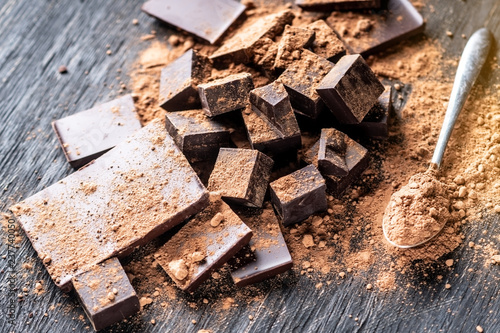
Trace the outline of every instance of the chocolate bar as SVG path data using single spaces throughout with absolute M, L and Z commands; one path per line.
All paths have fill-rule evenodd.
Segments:
M 346 54 L 346 50 L 344 44 L 338 37 L 335 33 L 328 25 L 324 20 L 318 20 L 306 26 L 306 28 L 315 32 L 315 37 L 313 43 L 312 41 L 311 50 L 318 55 L 334 63 L 335 63 L 342 57 Z
M 240 73 L 227 76 L 227 77 L 206 83 L 200 84 L 198 86 L 199 95 L 201 99 L 202 107 L 206 114 L 211 117 L 243 108 L 246 106 L 250 92 L 254 87 L 251 74 L 247 73 Z
M 377 9 L 381 7 L 381 0 L 296 0 L 297 5 L 304 10 L 315 11 L 337 11 L 348 10 L 371 9 Z
M 202 282 L 209 278 L 211 273 L 222 266 L 249 242 L 253 233 L 218 195 L 211 193 L 209 206 L 195 216 L 155 253 L 156 261 L 171 278 L 180 289 L 190 292 L 194 291 Z
M 24 230 L 57 286 L 67 291 L 71 289 L 71 279 L 110 257 L 126 255 L 136 247 L 145 244 L 204 208 L 208 202 L 208 193 L 182 153 L 167 133 L 161 121 L 156 120 L 123 141 L 113 149 L 85 167 L 10 208 L 14 213 L 20 225 Z
M 237 209 L 236 213 L 249 228 L 253 230 L 253 235 L 248 245 L 237 254 L 230 262 L 232 279 L 238 287 L 243 287 L 247 285 L 259 282 L 291 269 L 293 262 L 280 228 L 279 222 L 270 205 L 261 210 L 249 209 Z
M 316 88 L 317 93 L 335 116 L 339 122 L 349 124 L 355 124 L 360 123 L 368 112 L 377 101 L 378 97 L 383 93 L 384 87 L 373 72 L 360 55 L 346 55 L 340 59 L 330 72 L 323 78 Z
M 227 148 L 221 148 L 218 155 L 214 168 L 209 180 L 208 189 L 212 192 L 219 192 L 223 198 L 235 203 L 251 207 L 261 207 L 265 196 L 273 164 L 273 160 L 264 154 L 256 150 L 249 149 Z
M 334 64 L 308 50 L 302 50 L 300 59 L 294 62 L 279 76 L 278 81 L 284 85 L 289 95 L 292 106 L 300 113 L 310 118 L 315 119 L 319 116 L 320 112 L 327 108 L 316 91 L 316 88 L 320 82 L 327 74 L 333 68 Z
M 226 125 L 220 118 L 214 119 L 207 117 L 203 110 L 193 110 L 174 112 L 168 112 L 166 115 L 166 126 L 167 130 L 186 157 L 192 163 L 207 160 L 211 160 L 216 158 L 220 147 L 228 147 L 230 143 L 230 134 L 229 129 Z
M 266 38 L 272 39 L 283 31 L 286 24 L 291 24 L 294 14 L 289 10 L 284 10 L 277 13 L 271 14 L 254 20 L 250 20 L 243 24 L 234 35 L 223 43 L 221 47 L 212 54 L 209 58 L 219 62 L 223 62 L 228 60 L 233 63 L 249 63 L 252 59 L 255 46 L 261 39 Z
M 211 67 L 208 62 L 208 58 L 204 57 L 194 50 L 190 49 L 177 59 L 161 70 L 159 97 L 159 106 L 168 111 L 176 111 L 202 108 L 197 88 L 197 85 L 210 76 L 211 72 Z
M 52 126 L 62 147 L 65 157 L 72 167 L 76 169 L 99 157 L 142 127 L 136 114 L 133 100 L 130 94 L 122 97 L 95 107 L 52 122 Z
M 309 165 L 303 168 L 272 182 L 270 186 L 271 201 L 284 226 L 287 226 L 301 221 L 313 214 L 327 209 L 326 189 L 325 180 L 314 165 Z
M 187 3 L 182 1 L 174 0 L 151 0 L 144 3 L 141 9 L 149 15 L 157 18 L 166 23 L 191 33 L 208 41 L 213 44 L 217 41 L 237 18 L 245 11 L 246 7 L 241 3 L 231 0 L 213 0 L 209 1 L 199 0 L 191 0 Z
M 282 36 L 278 44 L 277 52 L 274 67 L 280 69 L 285 69 L 294 61 L 299 59 L 301 50 L 310 46 L 315 37 L 315 32 L 312 30 L 286 25 Z
M 117 258 L 112 258 L 94 266 L 90 270 L 72 278 L 72 282 L 79 300 L 93 327 L 97 331 L 116 323 L 136 313 L 140 310 L 140 305 L 139 300 L 122 266 Z

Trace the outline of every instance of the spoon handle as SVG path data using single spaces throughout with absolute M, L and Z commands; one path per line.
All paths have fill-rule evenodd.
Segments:
M 449 139 L 457 119 L 465 103 L 473 85 L 479 74 L 488 55 L 492 39 L 491 34 L 487 28 L 483 28 L 478 30 L 471 36 L 464 49 L 458 66 L 451 94 L 443 123 L 431 162 L 433 166 L 439 168 Z

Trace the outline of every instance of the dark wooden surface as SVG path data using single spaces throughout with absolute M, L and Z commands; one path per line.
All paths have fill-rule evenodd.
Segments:
M 119 82 L 129 83 L 127 72 L 140 50 L 148 45 L 139 38 L 155 28 L 160 36 L 168 34 L 168 29 L 140 12 L 140 0 L 89 1 L 35 0 L 4 0 L 0 4 L 0 188 L 1 198 L 0 211 L 6 211 L 8 206 L 59 180 L 72 172 L 56 142 L 50 126 L 52 120 L 86 109 L 117 96 Z M 196 332 L 203 327 L 218 332 L 306 332 L 355 331 L 376 332 L 474 332 L 478 323 L 488 332 L 500 332 L 499 268 L 484 268 L 484 260 L 474 260 L 474 253 L 462 246 L 447 257 L 459 259 L 453 269 L 437 272 L 444 276 L 442 281 L 416 273 L 413 279 L 427 284 L 416 284 L 403 293 L 401 288 L 390 292 L 365 292 L 365 278 L 370 276 L 370 271 L 320 289 L 315 288 L 315 281 L 299 275 L 290 274 L 279 280 L 274 279 L 259 286 L 265 297 L 259 301 L 241 305 L 219 314 L 209 304 L 193 309 L 185 302 L 174 308 L 163 308 L 156 303 L 127 323 L 122 323 L 109 329 L 114 332 L 167 332 Z M 15 253 L 15 284 L 19 293 L 25 285 L 30 291 L 21 303 L 16 302 L 14 325 L 8 322 L 5 314 L 9 300 L 7 259 L 0 259 L 0 332 L 91 332 L 88 321 L 79 319 L 84 314 L 73 295 L 66 295 L 54 287 L 25 236 Z M 466 41 L 459 37 L 463 32 L 468 36 L 479 27 L 488 26 L 500 41 L 500 3 L 496 0 L 431 0 L 434 10 L 427 6 L 421 10 L 427 21 L 427 34 L 441 41 L 448 54 L 458 57 Z M 500 230 L 499 217 L 486 216 L 480 228 L 466 227 L 466 242 L 497 237 Z M 31 293 L 35 280 L 48 281 L 47 291 L 41 297 Z M 498 82 L 497 75 L 486 75 L 479 79 L 487 86 Z M 7 255 L 6 234 L 2 229 L 0 255 Z M 56 69 L 61 65 L 67 65 L 69 73 L 61 76 Z M 25 262 L 33 262 L 33 269 L 22 268 Z M 456 38 L 446 37 L 446 30 L 454 31 Z M 139 18 L 139 26 L 131 25 L 132 18 Z M 450 283 L 454 288 L 446 291 L 444 283 Z M 114 53 L 106 56 L 106 44 Z M 247 320 L 250 313 L 255 320 Z M 156 325 L 149 323 L 154 317 Z

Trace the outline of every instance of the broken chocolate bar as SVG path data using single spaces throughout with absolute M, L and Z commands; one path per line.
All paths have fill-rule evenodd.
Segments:
M 368 112 L 377 101 L 378 97 L 383 93 L 384 87 L 377 78 L 373 72 L 360 55 L 346 55 L 340 59 L 330 72 L 326 75 L 316 88 L 318 94 L 335 116 L 339 122 L 349 124 L 355 124 L 360 123 Z
M 300 59 L 292 63 L 279 77 L 277 81 L 284 85 L 289 95 L 292 106 L 300 113 L 310 118 L 316 119 L 322 110 L 327 108 L 316 91 L 316 88 L 325 75 L 333 68 L 334 64 L 308 50 L 302 50 Z
M 309 165 L 288 175 L 278 179 L 270 184 L 271 201 L 278 215 L 281 219 L 283 225 L 287 226 L 301 221 L 307 218 L 314 213 L 326 210 L 327 208 L 326 190 L 325 181 L 320 173 L 314 165 Z
M 64 290 L 71 290 L 71 278 L 86 271 L 91 267 L 111 257 L 125 255 L 131 252 L 135 247 L 146 243 L 203 209 L 208 202 L 208 193 L 182 153 L 167 133 L 161 121 L 156 120 L 123 141 L 110 151 L 85 167 L 10 208 L 14 213 L 55 283 Z
M 197 84 L 201 83 L 204 79 L 210 76 L 211 68 L 208 63 L 208 59 L 202 56 L 194 50 L 190 49 L 169 65 L 162 69 L 160 81 L 159 100 L 159 106 L 168 111 L 175 111 L 201 108 L 201 104 L 197 88 Z
M 261 207 L 265 196 L 273 164 L 273 160 L 264 154 L 256 150 L 249 149 L 227 148 L 221 148 L 218 155 L 214 168 L 209 180 L 208 189 L 212 192 L 219 192 L 223 198 L 235 203 L 251 207 Z
M 90 109 L 52 122 L 52 126 L 56 134 L 61 145 L 67 160 L 74 169 L 78 168 L 86 164 L 100 156 L 128 137 L 141 127 L 140 121 L 137 117 L 133 100 L 130 95 L 126 95 L 117 99 Z
M 247 63 L 251 61 L 253 57 L 253 50 L 258 42 L 264 38 L 268 38 L 272 39 L 283 31 L 285 25 L 292 22 L 294 15 L 291 10 L 286 10 L 253 20 L 251 19 L 241 26 L 236 34 L 224 42 L 221 47 L 212 54 L 210 58 L 216 61 L 225 61 L 229 60 L 233 63 Z
M 377 9 L 381 7 L 382 0 L 296 0 L 297 5 L 304 10 L 317 11 L 337 11 L 346 10 L 369 9 Z
M 344 44 L 338 37 L 335 33 L 327 24 L 324 20 L 318 20 L 306 26 L 306 28 L 315 32 L 315 37 L 312 43 L 311 48 L 313 52 L 322 57 L 334 63 L 335 63 L 342 57 L 346 54 L 346 50 Z
M 219 39 L 230 26 L 244 11 L 246 7 L 241 3 L 231 0 L 212 0 L 209 2 L 202 0 L 192 0 L 187 3 L 176 0 L 151 0 L 144 3 L 141 9 L 148 14 L 161 20 L 168 24 L 172 25 L 191 33 L 208 41 L 213 44 Z
M 280 69 L 285 69 L 295 60 L 299 60 L 301 50 L 310 46 L 313 41 L 316 33 L 312 30 L 286 25 L 282 36 L 279 42 L 275 62 L 273 67 Z
M 166 127 L 168 132 L 173 138 L 177 145 L 191 163 L 207 160 L 215 160 L 219 151 L 219 147 L 228 147 L 230 142 L 230 134 L 229 129 L 219 118 L 215 119 L 207 117 L 203 110 L 192 110 L 166 113 Z
M 348 175 L 349 170 L 345 160 L 347 147 L 346 138 L 347 140 L 347 135 L 333 128 L 323 128 L 321 131 L 318 154 L 318 168 L 323 175 L 331 175 L 340 177 Z
M 222 266 L 249 242 L 252 236 L 252 232 L 231 209 L 228 205 L 224 203 L 218 195 L 210 194 L 210 205 L 195 216 L 184 226 L 163 246 L 155 254 L 155 259 L 180 289 L 190 292 L 194 291 L 202 282 L 209 278 L 211 273 Z
M 247 209 L 240 209 L 236 210 L 237 214 L 248 227 L 253 230 L 253 235 L 248 245 L 237 254 L 230 262 L 232 269 L 231 276 L 236 285 L 240 287 L 259 282 L 289 270 L 293 264 L 292 259 L 281 231 L 279 223 L 270 205 L 261 210 Z
M 250 92 L 254 87 L 251 74 L 247 73 L 238 73 L 208 83 L 200 84 L 198 86 L 199 95 L 201 99 L 202 107 L 206 114 L 211 117 L 243 108 L 246 106 Z
M 94 266 L 88 271 L 72 278 L 72 282 L 81 304 L 93 327 L 97 331 L 116 323 L 136 313 L 140 310 L 139 300 L 126 274 L 117 258 L 112 258 Z

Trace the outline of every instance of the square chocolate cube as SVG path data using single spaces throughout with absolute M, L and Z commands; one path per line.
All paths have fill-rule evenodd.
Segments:
M 324 20 L 318 20 L 306 26 L 306 28 L 315 32 L 315 38 L 311 46 L 311 50 L 318 55 L 334 63 L 335 63 L 342 57 L 346 54 L 346 49 L 343 42 L 341 41 L 335 33 L 328 25 Z
M 325 180 L 314 165 L 309 165 L 275 181 L 270 184 L 271 201 L 278 215 L 281 219 L 283 225 L 287 226 L 301 221 L 313 214 L 327 209 L 326 189 Z
M 126 274 L 117 258 L 112 258 L 92 267 L 87 271 L 77 276 L 73 277 L 72 282 L 78 298 L 94 329 L 97 331 L 116 323 L 136 313 L 140 310 L 139 300 Z
M 385 89 L 371 69 L 366 63 L 362 57 L 359 55 L 347 55 L 341 58 L 332 70 L 327 74 L 316 88 L 318 93 L 339 122 L 349 124 L 359 124 L 374 105 L 379 97 Z
M 250 149 L 226 148 L 221 148 L 208 183 L 208 189 L 212 192 L 219 192 L 222 197 L 235 203 L 251 207 L 261 207 L 265 196 L 273 164 L 273 160 L 264 154 L 256 150 Z
M 319 142 L 318 159 L 318 168 L 323 175 L 332 175 L 341 177 L 347 175 L 349 171 L 345 158 L 346 158 L 347 143 L 346 142 L 348 138 L 347 135 L 333 128 L 322 128 L 321 134 Z

